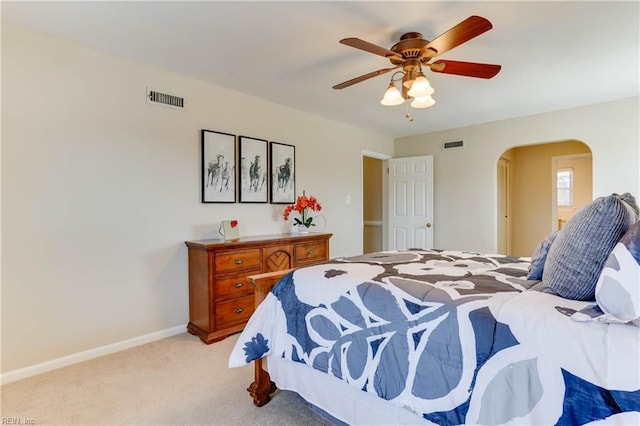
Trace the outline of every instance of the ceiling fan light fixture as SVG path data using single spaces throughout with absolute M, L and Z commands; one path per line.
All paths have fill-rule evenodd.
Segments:
M 404 71 L 404 75 L 402 79 L 402 83 L 403 85 L 406 89 L 410 89 L 412 86 L 415 80 L 416 76 L 416 72 L 413 70 L 406 70 L 408 71 Z
M 390 83 L 380 103 L 386 106 L 396 106 L 408 101 L 406 117 L 413 122 L 409 108 L 428 108 L 436 103 L 432 96 L 435 91 L 423 73 L 423 67 L 428 67 L 432 72 L 486 79 L 494 77 L 501 69 L 501 65 L 438 59 L 432 62 L 433 59 L 470 40 L 484 33 L 492 28 L 492 24 L 484 17 L 472 15 L 430 41 L 423 38 L 420 32 L 410 32 L 403 34 L 398 42 L 388 49 L 354 37 L 346 38 L 339 41 L 342 44 L 387 58 L 391 62 L 392 66 L 367 73 L 334 86 L 333 89 L 342 89 L 380 75 L 393 72 Z
M 391 82 L 384 95 L 382 100 L 379 102 L 383 105 L 388 106 L 394 106 L 402 104 L 405 100 L 402 95 L 393 82 Z
M 414 98 L 414 99 L 411 104 L 411 107 L 416 108 L 426 108 L 434 105 L 435 101 L 431 95 L 426 95 L 428 96 Z
M 414 81 L 408 93 L 409 96 L 415 98 L 421 98 L 429 96 L 434 93 L 434 90 L 427 79 L 421 71 Z

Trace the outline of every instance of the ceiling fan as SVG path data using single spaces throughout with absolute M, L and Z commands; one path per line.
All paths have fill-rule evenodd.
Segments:
M 422 72 L 422 67 L 429 68 L 432 72 L 488 79 L 494 77 L 501 69 L 500 65 L 444 60 L 431 60 L 491 29 L 493 25 L 486 19 L 479 16 L 471 16 L 431 41 L 425 40 L 420 32 L 409 32 L 402 35 L 399 42 L 388 49 L 357 38 L 346 38 L 339 41 L 342 44 L 388 58 L 393 66 L 388 68 L 384 68 L 362 75 L 333 86 L 333 89 L 342 89 L 380 75 L 397 70 L 392 76 L 390 84 L 381 103 L 389 106 L 402 104 L 405 100 L 412 98 L 411 106 L 415 108 L 425 108 L 436 103 L 430 95 L 435 92 Z M 402 79 L 402 92 L 398 91 L 394 83 Z

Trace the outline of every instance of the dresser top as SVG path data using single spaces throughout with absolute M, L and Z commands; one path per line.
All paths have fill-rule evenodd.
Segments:
M 280 234 L 261 235 L 241 237 L 237 239 L 230 240 L 216 239 L 209 239 L 185 241 L 185 243 L 189 248 L 204 249 L 217 249 L 225 247 L 234 247 L 247 245 L 258 245 L 266 243 L 291 243 L 303 241 L 322 240 L 331 238 L 333 233 L 317 233 L 311 232 L 307 234 L 286 233 Z

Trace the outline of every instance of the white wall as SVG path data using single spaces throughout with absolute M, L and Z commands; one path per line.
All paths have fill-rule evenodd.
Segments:
M 200 130 L 208 129 L 296 145 L 297 189 L 319 197 L 329 232 L 333 232 L 331 256 L 362 253 L 362 149 L 391 155 L 393 138 L 362 130 L 164 71 L 137 64 L 3 23 L 2 34 L 2 373 L 181 325 L 188 322 L 187 253 L 184 240 L 215 237 L 220 220 L 238 218 L 243 236 L 290 231 L 281 218 L 284 205 L 256 204 L 202 204 L 200 180 Z M 187 97 L 187 110 L 182 112 L 145 103 L 146 86 Z
M 394 156 L 399 157 L 422 155 L 434 155 L 434 247 L 446 249 L 460 249 L 487 252 L 497 252 L 497 161 L 501 154 L 511 147 L 573 139 L 583 142 L 591 148 L 593 155 L 593 195 L 597 197 L 614 193 L 631 192 L 640 202 L 640 170 L 639 97 L 635 97 L 606 103 L 471 126 L 444 131 L 399 138 L 394 141 Z M 464 140 L 465 148 L 442 151 L 441 146 L 442 142 Z

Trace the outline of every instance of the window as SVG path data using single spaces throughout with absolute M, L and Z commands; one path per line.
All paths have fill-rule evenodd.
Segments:
M 573 168 L 564 168 L 557 170 L 557 202 L 558 206 L 573 206 Z

